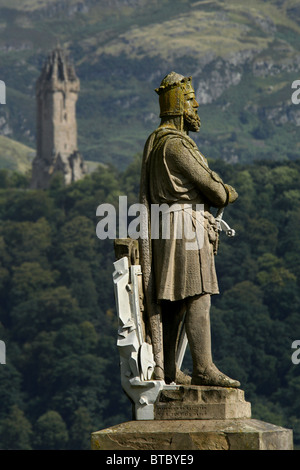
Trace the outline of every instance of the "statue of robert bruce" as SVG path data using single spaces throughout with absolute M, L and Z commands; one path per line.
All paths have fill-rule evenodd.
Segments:
M 233 387 L 239 387 L 240 383 L 220 372 L 213 362 L 211 348 L 210 314 L 211 296 L 219 292 L 214 259 L 218 235 L 218 228 L 214 218 L 210 211 L 211 207 L 222 208 L 235 201 L 238 195 L 234 188 L 224 183 L 220 177 L 209 168 L 206 158 L 199 151 L 196 144 L 189 136 L 189 132 L 198 132 L 200 128 L 200 119 L 197 112 L 198 104 L 196 100 L 191 77 L 186 77 L 171 71 L 163 80 L 159 88 L 155 90 L 159 96 L 161 124 L 149 137 L 145 145 L 141 175 L 140 202 L 146 206 L 148 211 L 147 223 L 148 238 L 140 240 L 140 255 L 143 274 L 146 309 L 154 355 L 155 367 L 155 379 L 161 379 L 168 383 L 187 383 L 183 373 L 176 366 L 176 352 L 179 328 L 184 320 L 185 328 L 193 362 L 192 376 L 188 382 L 194 385 Z M 204 226 L 202 247 L 195 250 L 187 250 L 185 237 L 177 238 L 173 236 L 151 239 L 151 230 L 150 209 L 152 204 L 164 204 L 182 206 L 189 204 L 192 208 L 193 215 L 196 204 L 201 204 L 204 209 Z M 170 212 L 171 234 L 176 231 L 175 225 L 179 215 Z

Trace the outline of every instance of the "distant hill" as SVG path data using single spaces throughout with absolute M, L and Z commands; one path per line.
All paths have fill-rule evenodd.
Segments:
M 0 135 L 0 168 L 6 168 L 4 169 L 15 170 L 24 173 L 31 169 L 31 163 L 35 155 L 35 150 L 25 145 L 15 141 L 7 137 Z
M 300 144 L 298 140 L 300 121 L 300 107 L 291 102 L 291 83 L 300 77 L 300 8 L 298 0 L 248 0 L 204 1 L 182 0 L 79 0 L 23 0 L 0 0 L 0 79 L 5 81 L 7 88 L 7 105 L 0 105 L 0 132 L 30 147 L 35 147 L 35 83 L 46 55 L 58 42 L 68 49 L 82 84 L 77 107 L 79 148 L 86 160 L 108 163 L 124 168 L 136 153 L 141 152 L 146 138 L 159 122 L 157 97 L 154 91 L 166 74 L 173 70 L 186 75 L 192 75 L 199 103 L 202 128 L 195 138 L 206 156 L 233 162 L 252 162 L 259 159 L 292 160 L 300 158 Z
M 35 149 L 29 147 L 12 139 L 2 135 L 0 135 L 0 169 L 5 169 L 10 170 L 17 171 L 21 173 L 28 173 L 31 169 L 32 161 L 35 155 Z M 95 170 L 100 163 L 100 162 L 89 161 L 85 161 L 89 173 Z

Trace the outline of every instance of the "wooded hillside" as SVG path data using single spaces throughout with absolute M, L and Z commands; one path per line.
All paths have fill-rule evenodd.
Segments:
M 91 432 L 131 419 L 131 405 L 120 387 L 119 358 L 116 348 L 117 324 L 113 292 L 112 277 L 114 256 L 112 240 L 99 240 L 96 235 L 96 208 L 105 201 L 114 204 L 117 210 L 119 195 L 127 195 L 129 205 L 138 201 L 140 156 L 136 156 L 127 170 L 121 172 L 112 167 L 99 169 L 69 187 L 64 187 L 58 175 L 48 191 L 29 191 L 27 177 L 0 169 L 0 339 L 6 342 L 6 364 L 0 365 L 0 445 L 2 449 L 89 449 Z M 229 239 L 223 233 L 216 261 L 221 294 L 212 298 L 212 320 L 213 353 L 216 364 L 225 372 L 241 381 L 247 400 L 252 402 L 253 417 L 294 429 L 295 444 L 300 445 L 300 367 L 291 362 L 292 342 L 300 337 L 300 161 L 285 163 L 263 162 L 250 165 L 228 165 L 221 161 L 212 161 L 210 166 L 241 194 L 237 202 L 225 210 L 224 218 L 236 231 L 236 237 Z M 188 352 L 183 365 L 187 370 L 192 366 Z

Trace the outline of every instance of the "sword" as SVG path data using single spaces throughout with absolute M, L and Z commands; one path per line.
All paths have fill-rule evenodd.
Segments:
M 220 232 L 224 230 L 227 236 L 232 237 L 236 236 L 235 235 L 235 230 L 229 227 L 229 226 L 223 219 L 224 207 L 218 210 L 215 220 L 216 220 L 218 229 Z
M 181 327 L 179 335 L 178 343 L 176 351 L 176 355 L 175 360 L 177 367 L 180 371 L 184 357 L 188 343 L 184 320 L 185 320 L 185 314 L 184 317 L 181 323 Z

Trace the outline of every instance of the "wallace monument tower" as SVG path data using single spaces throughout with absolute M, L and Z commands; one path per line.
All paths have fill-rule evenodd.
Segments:
M 73 66 L 66 56 L 62 48 L 58 46 L 49 54 L 36 84 L 37 126 L 37 153 L 32 166 L 32 175 L 31 188 L 36 189 L 45 189 L 49 187 L 53 175 L 58 172 L 62 172 L 65 184 L 81 179 L 86 172 L 83 158 L 79 152 L 77 146 L 76 104 L 80 87 L 80 83 Z

